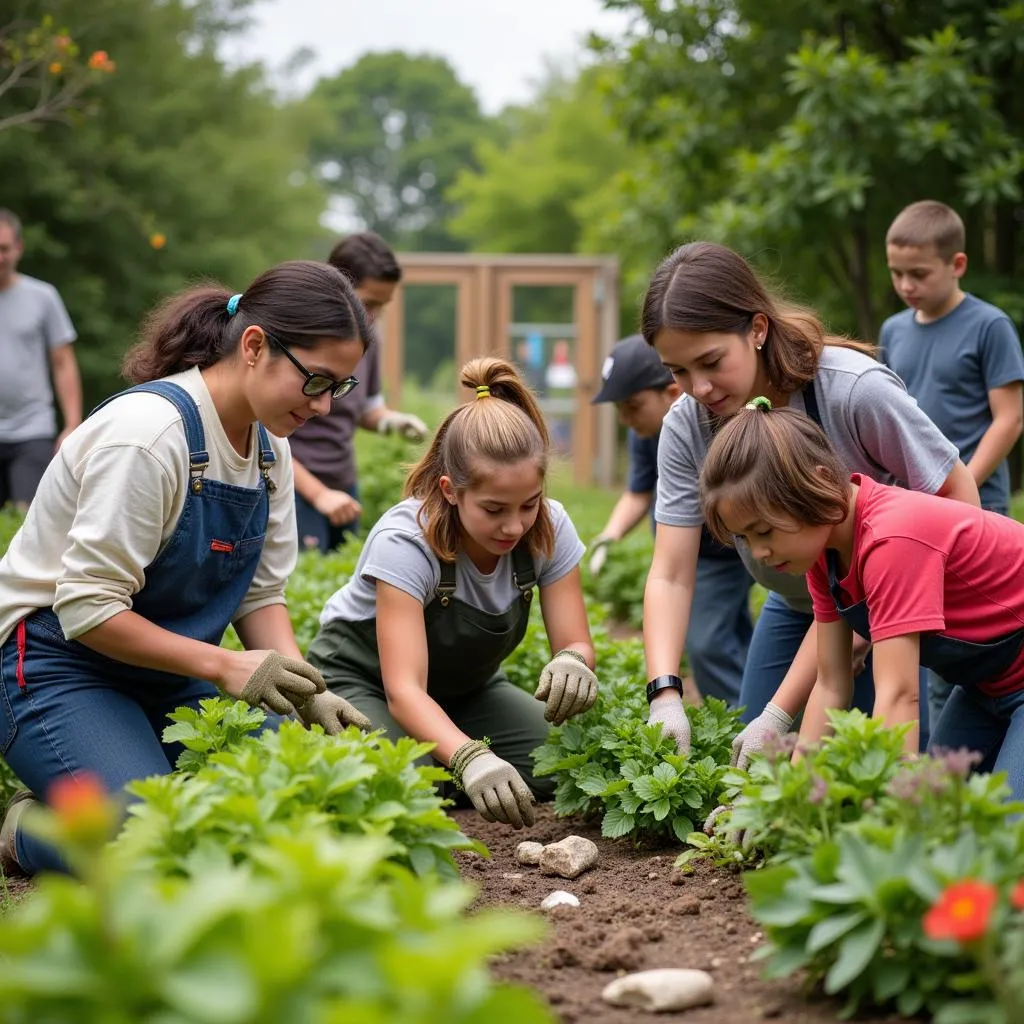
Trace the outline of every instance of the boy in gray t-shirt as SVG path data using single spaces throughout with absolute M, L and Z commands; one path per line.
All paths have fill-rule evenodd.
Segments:
M 0 505 L 11 502 L 24 509 L 31 501 L 49 461 L 65 435 L 81 423 L 83 397 L 72 344 L 77 336 L 57 290 L 50 284 L 16 272 L 23 250 L 20 221 L 12 212 L 0 208 L 0 364 L 4 368 L 0 376 Z M 51 373 L 63 417 L 63 432 L 58 436 Z
M 880 336 L 883 361 L 897 373 L 925 413 L 955 445 L 978 485 L 983 508 L 1008 515 L 1010 492 L 1007 455 L 1018 442 L 1022 429 L 1022 389 L 1024 362 L 1017 330 L 1005 312 L 961 290 L 960 281 L 967 268 L 963 223 L 955 211 L 940 202 L 922 201 L 905 208 L 891 224 L 886 239 L 886 253 L 894 287 L 909 308 L 884 322 Z

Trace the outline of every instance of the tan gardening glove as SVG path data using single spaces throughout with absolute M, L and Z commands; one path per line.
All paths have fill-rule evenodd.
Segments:
M 327 735 L 335 735 L 341 732 L 349 725 L 354 725 L 365 732 L 372 728 L 372 723 L 366 716 L 347 701 L 329 690 L 315 694 L 304 704 L 295 708 L 306 726 L 321 725 Z
M 546 702 L 545 719 L 555 725 L 560 725 L 568 718 L 588 710 L 596 699 L 598 691 L 598 679 L 587 665 L 582 655 L 570 650 L 560 650 L 542 670 L 534 696 L 538 700 Z
M 648 724 L 661 723 L 663 736 L 671 736 L 676 742 L 678 755 L 687 755 L 691 747 L 691 728 L 681 696 L 673 690 L 667 690 L 654 697 L 649 710 Z
M 534 825 L 533 794 L 514 767 L 491 752 L 482 742 L 474 740 L 460 747 L 452 757 L 449 768 L 458 785 L 466 792 L 476 809 L 485 820 L 506 823 L 517 829 Z
M 766 742 L 786 735 L 792 727 L 794 719 L 770 701 L 766 706 L 764 712 L 748 724 L 734 739 L 731 746 L 731 766 L 746 770 L 752 756 L 762 752 Z
M 381 417 L 377 425 L 377 431 L 383 434 L 397 433 L 407 440 L 414 442 L 423 441 L 428 431 L 427 425 L 423 421 L 413 414 L 396 411 L 389 411 Z
M 316 694 L 326 691 L 326 683 L 318 670 L 302 660 L 286 657 L 275 651 L 270 651 L 249 678 L 241 692 L 240 698 L 254 707 L 265 705 L 277 714 L 288 715 Z

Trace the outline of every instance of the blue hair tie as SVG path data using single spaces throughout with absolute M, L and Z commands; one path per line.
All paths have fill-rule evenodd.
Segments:
M 226 307 L 229 316 L 233 316 L 237 311 L 240 299 L 241 299 L 243 294 L 239 293 L 232 296 L 228 301 Z

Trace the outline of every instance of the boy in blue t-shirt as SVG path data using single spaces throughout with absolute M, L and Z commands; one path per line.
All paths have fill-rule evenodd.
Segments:
M 954 210 L 940 202 L 924 201 L 907 206 L 894 220 L 886 235 L 886 252 L 894 288 L 909 308 L 885 321 L 880 334 L 882 360 L 902 378 L 910 395 L 959 450 L 961 458 L 977 481 L 983 507 L 1006 515 L 1009 511 L 1009 475 L 1007 456 L 1021 438 L 1024 359 L 1016 327 L 1003 311 L 961 290 L 960 281 L 967 268 L 963 222 Z
M 909 308 L 885 321 L 880 332 L 881 359 L 902 378 L 910 395 L 950 441 L 958 447 L 962 459 L 977 482 L 983 508 L 1008 515 L 1010 495 L 1007 456 L 1019 440 L 1024 422 L 1022 399 L 1024 364 L 1018 332 L 1009 317 L 1000 309 L 964 292 L 959 285 L 967 267 L 963 221 L 953 209 L 937 201 L 919 201 L 905 208 L 892 223 L 886 235 L 886 253 L 894 288 Z M 953 686 L 929 671 L 929 721 L 936 722 Z
M 588 570 L 596 575 L 604 564 L 609 545 L 625 536 L 649 514 L 654 529 L 653 508 L 658 476 L 658 440 L 663 418 L 681 392 L 672 375 L 662 364 L 656 350 L 637 334 L 620 341 L 606 360 L 602 369 L 603 384 L 592 403 L 615 402 L 620 420 L 628 429 L 629 474 L 626 488 L 613 509 L 603 530 L 592 542 Z M 753 629 L 749 608 L 750 577 L 734 548 L 721 547 L 705 529 L 702 534 L 694 601 L 686 647 L 690 668 L 700 694 L 719 697 L 734 707 L 738 702 L 741 678 Z

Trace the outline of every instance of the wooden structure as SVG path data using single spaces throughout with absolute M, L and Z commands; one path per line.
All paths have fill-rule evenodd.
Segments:
M 560 255 L 496 255 L 453 253 L 401 253 L 397 255 L 403 270 L 403 285 L 445 285 L 457 288 L 453 354 L 456 369 L 475 356 L 491 354 L 513 360 L 513 341 L 532 329 L 555 329 L 574 340 L 575 387 L 567 414 L 571 417 L 571 450 L 575 481 L 582 484 L 599 483 L 606 486 L 613 482 L 615 456 L 615 414 L 612 405 L 591 406 L 590 401 L 601 385 L 600 368 L 619 335 L 618 264 L 615 258 Z M 514 324 L 513 319 L 513 291 L 517 286 L 573 288 L 573 323 L 554 325 Z M 399 408 L 404 364 L 405 314 L 402 290 L 400 286 L 382 319 L 382 372 L 389 401 Z

